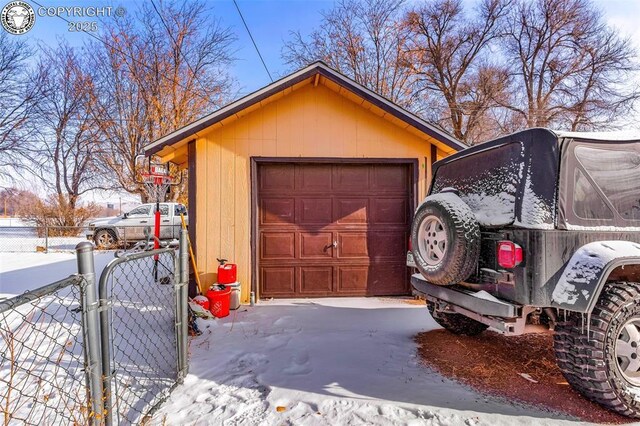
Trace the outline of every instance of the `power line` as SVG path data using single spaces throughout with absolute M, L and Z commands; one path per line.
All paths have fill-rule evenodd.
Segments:
M 273 79 L 261 54 L 255 41 L 251 33 L 247 24 L 239 7 L 236 0 L 233 0 L 235 6 L 239 14 L 247 32 L 261 61 L 271 81 L 273 83 Z

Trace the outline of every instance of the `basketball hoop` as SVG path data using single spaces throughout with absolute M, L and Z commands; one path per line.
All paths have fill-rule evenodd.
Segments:
M 138 182 L 144 186 L 150 199 L 149 201 L 153 201 L 157 203 L 164 202 L 167 194 L 170 187 L 180 185 L 182 180 L 182 173 L 180 174 L 180 178 L 177 182 L 170 173 L 170 163 L 158 163 L 140 156 L 143 161 L 141 174 Z
M 146 189 L 148 195 L 156 202 L 164 202 L 170 186 L 173 184 L 173 179 L 170 175 L 155 173 L 141 173 L 142 182 Z

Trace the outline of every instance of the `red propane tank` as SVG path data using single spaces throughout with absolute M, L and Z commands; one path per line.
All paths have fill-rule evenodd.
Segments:
M 237 268 L 236 264 L 226 263 L 228 261 L 225 259 L 217 259 L 220 263 L 218 267 L 218 277 L 217 282 L 220 284 L 230 284 L 236 282 L 237 272 Z
M 221 318 L 225 317 L 229 315 L 230 308 L 230 304 L 231 288 L 220 285 L 214 285 L 207 291 L 206 296 L 209 301 L 210 308 L 210 312 L 217 318 Z

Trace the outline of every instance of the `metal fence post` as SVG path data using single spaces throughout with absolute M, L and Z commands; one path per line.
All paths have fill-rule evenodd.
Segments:
M 178 368 L 179 380 L 183 380 L 188 371 L 188 310 L 187 297 L 189 270 L 189 255 L 187 235 L 187 231 L 183 228 L 180 233 L 178 256 L 177 280 L 176 285 L 176 331 L 178 355 Z
M 102 373 L 100 343 L 100 330 L 98 318 L 98 306 L 93 249 L 93 245 L 88 242 L 81 242 L 76 247 L 78 273 L 83 277 L 85 283 L 81 288 L 82 314 L 82 321 L 84 340 L 85 362 L 85 371 L 89 394 L 89 401 L 91 409 L 90 422 L 95 425 L 101 424 L 103 417 L 103 410 Z
M 45 222 L 45 230 L 44 228 L 45 234 L 45 252 L 48 252 L 48 227 Z

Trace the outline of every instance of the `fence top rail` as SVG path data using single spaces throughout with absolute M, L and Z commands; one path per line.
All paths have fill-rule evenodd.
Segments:
M 0 301 L 0 313 L 3 313 L 9 310 L 14 309 L 25 304 L 29 303 L 46 296 L 66 287 L 73 285 L 80 285 L 83 279 L 80 275 L 75 274 L 68 277 L 41 287 L 33 290 L 28 291 L 20 295 L 10 298 L 6 300 Z
M 98 288 L 100 298 L 104 298 L 103 294 L 106 292 L 108 278 L 113 270 L 119 265 L 128 261 L 136 260 L 161 254 L 168 253 L 175 255 L 177 249 L 174 247 L 165 247 L 163 248 L 138 252 L 125 253 L 109 262 L 102 272 L 100 276 Z

